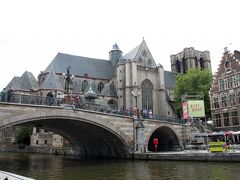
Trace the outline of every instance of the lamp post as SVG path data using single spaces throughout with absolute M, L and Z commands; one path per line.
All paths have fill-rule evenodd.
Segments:
M 144 135 L 144 127 L 143 123 L 140 118 L 138 106 L 137 101 L 138 96 L 140 96 L 140 92 L 135 93 L 137 92 L 131 91 L 133 92 L 131 92 L 135 100 L 134 117 L 133 115 L 135 130 L 134 134 L 135 138 L 135 151 L 139 152 L 141 153 L 146 152 L 146 146 L 145 142 L 146 143 Z
M 72 67 L 68 66 L 66 70 L 67 70 L 67 71 L 66 75 L 64 72 L 63 75 L 66 80 L 65 87 L 65 94 L 66 94 L 64 98 L 64 102 L 67 104 L 71 104 L 74 102 L 70 99 L 72 99 L 72 90 L 71 92 L 72 88 L 72 84 L 74 77 L 75 76 L 70 74 L 70 68 Z

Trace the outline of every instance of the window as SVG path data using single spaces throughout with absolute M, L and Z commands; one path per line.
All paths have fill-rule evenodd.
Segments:
M 47 144 L 47 140 L 46 139 L 44 143 Z
M 40 143 L 39 142 L 39 140 L 36 140 L 36 144 Z
M 113 109 L 116 109 L 117 107 L 117 101 L 112 99 L 108 101 L 108 105 Z
M 151 110 L 149 109 L 153 110 L 153 86 L 150 80 L 144 80 L 142 84 L 142 108 L 149 110 Z
M 98 89 L 99 93 L 101 93 L 104 87 L 103 81 L 102 83 L 101 81 L 98 85 Z
M 232 77 L 228 77 L 230 78 L 227 78 L 227 88 L 232 88 L 233 83 L 232 82 Z
M 232 105 L 236 105 L 236 103 L 235 94 L 231 94 L 229 95 L 230 99 L 230 104 Z
M 215 120 L 216 118 L 215 123 L 216 121 L 216 127 L 221 127 L 221 119 L 220 114 L 215 114 Z
M 226 96 L 222 96 L 221 98 L 222 102 L 222 107 L 227 107 L 227 97 Z
M 88 81 L 86 80 L 85 79 L 82 83 L 82 92 L 85 92 L 87 90 L 88 86 Z
M 187 63 L 185 58 L 183 58 L 182 61 L 183 73 L 186 73 L 187 69 Z
M 220 79 L 222 80 L 219 80 L 219 90 L 224 90 L 225 89 L 224 86 L 224 79 Z
M 198 61 L 196 55 L 195 58 L 195 68 L 198 68 Z
M 218 99 L 217 97 L 214 97 L 214 108 L 219 108 L 219 104 Z
M 239 125 L 238 114 L 238 112 L 236 111 L 234 111 L 230 114 L 232 114 L 232 122 L 234 126 L 237 125 Z
M 204 61 L 202 57 L 200 59 L 200 67 L 202 71 L 204 68 Z
M 227 112 L 225 113 L 223 113 L 224 121 L 224 126 L 229 126 L 230 125 L 229 122 L 229 113 Z
M 181 71 L 181 65 L 179 60 L 177 60 L 176 63 L 176 70 L 179 74 Z

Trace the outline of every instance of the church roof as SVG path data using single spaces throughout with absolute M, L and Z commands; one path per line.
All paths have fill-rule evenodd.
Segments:
M 46 79 L 41 86 L 41 89 L 53 89 L 64 90 L 64 89 L 61 84 L 58 78 L 53 71 L 49 71 L 51 72 L 48 74 Z
M 177 73 L 172 72 L 168 71 L 164 71 L 164 75 L 165 87 L 168 88 L 174 88 L 176 83 L 176 77 Z
M 15 76 L 14 78 L 13 76 L 13 78 L 5 88 L 5 90 L 14 89 L 19 89 L 20 83 L 20 77 Z
M 21 76 L 19 80 L 20 80 L 20 84 L 19 89 L 26 90 L 34 89 L 38 89 L 39 87 L 37 80 L 35 78 L 31 72 L 25 71 L 22 76 Z
M 131 60 L 135 58 L 142 44 L 142 43 L 136 47 L 122 57 L 122 59 L 131 59 Z
M 110 79 L 112 75 L 113 71 L 112 64 L 111 66 L 111 61 L 107 60 L 90 58 L 86 57 L 70 55 L 68 54 L 58 53 L 46 69 L 45 72 L 49 72 L 53 69 L 54 72 L 59 73 L 65 73 L 68 66 L 72 67 L 71 68 L 71 72 L 70 73 L 74 75 L 84 76 L 86 74 L 90 77 L 106 79 Z

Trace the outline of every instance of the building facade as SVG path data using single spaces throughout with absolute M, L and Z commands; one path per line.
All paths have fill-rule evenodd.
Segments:
M 205 69 L 209 69 L 211 72 L 211 67 L 210 52 L 208 51 L 202 51 L 194 50 L 193 46 L 189 48 L 185 48 L 182 52 L 170 56 L 171 60 L 171 68 L 172 72 L 181 73 L 187 73 L 188 69 L 192 68 Z
M 239 115 L 240 109 L 240 55 L 240 51 L 234 51 L 234 53 L 230 53 L 226 48 L 220 63 L 214 80 L 213 81 L 210 91 L 211 110 L 213 123 L 215 130 L 240 130 L 239 119 L 240 113 Z

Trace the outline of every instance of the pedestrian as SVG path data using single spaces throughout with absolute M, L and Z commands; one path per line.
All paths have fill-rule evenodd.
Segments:
M 150 108 L 149 113 L 149 118 L 152 119 L 153 117 L 152 110 Z

